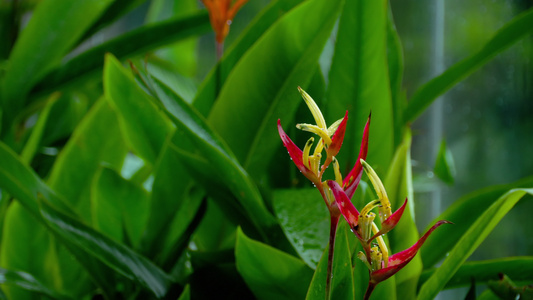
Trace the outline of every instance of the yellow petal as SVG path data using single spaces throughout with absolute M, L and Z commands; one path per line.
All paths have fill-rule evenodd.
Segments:
M 319 127 L 323 129 L 327 129 L 326 123 L 324 118 L 320 110 L 315 102 L 304 90 L 299 87 L 298 86 L 298 90 L 302 96 L 302 97 L 309 108 L 318 126 Z

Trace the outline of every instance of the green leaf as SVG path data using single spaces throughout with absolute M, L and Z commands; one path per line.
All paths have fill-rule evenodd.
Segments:
M 329 87 L 327 93 L 328 105 L 325 110 L 327 118 L 334 121 L 342 117 L 348 109 L 349 117 L 342 149 L 337 157 L 343 174 L 350 170 L 355 163 L 359 149 L 364 127 L 370 111 L 373 115 L 370 131 L 370 140 L 367 160 L 376 171 L 383 170 L 389 165 L 393 153 L 394 129 L 390 84 L 388 72 L 387 49 L 387 37 L 388 19 L 387 12 L 388 1 L 345 1 L 343 11 L 340 19 L 334 55 L 329 76 Z
M 447 220 L 453 222 L 454 226 L 444 226 L 433 232 L 431 238 L 428 239 L 420 250 L 420 254 L 425 269 L 433 266 L 447 254 L 457 243 L 460 238 L 471 226 L 478 217 L 503 194 L 509 190 L 515 188 L 533 186 L 533 177 L 529 177 L 524 179 L 510 184 L 493 186 L 471 193 L 457 200 L 443 213 L 436 220 Z M 429 224 L 428 228 L 433 225 Z
M 341 1 L 310 0 L 303 3 L 286 14 L 269 29 L 244 55 L 230 73 L 208 118 L 210 124 L 230 146 L 235 155 L 252 177 L 257 179 L 268 167 L 274 153 L 281 145 L 276 127 L 276 120 L 280 118 L 285 126 L 292 119 L 302 101 L 297 91 L 297 86 L 307 86 L 315 73 L 316 64 L 337 18 Z
M 403 204 L 406 199 L 408 200 L 407 208 L 396 226 L 388 235 L 391 247 L 392 253 L 397 253 L 410 247 L 418 241 L 419 237 L 418 231 L 415 222 L 415 205 L 413 189 L 411 165 L 411 133 L 407 128 L 403 141 L 397 149 L 395 155 L 389 168 L 385 182 L 385 186 L 393 211 L 397 209 Z M 395 275 L 398 298 L 414 298 L 416 294 L 417 281 L 419 276 L 422 271 L 422 261 L 420 256 L 415 256 L 408 265 Z
M 290 255 L 265 244 L 255 241 L 247 237 L 240 228 L 237 231 L 237 239 L 235 249 L 235 256 L 237 269 L 247 284 L 258 299 L 303 299 L 312 276 L 312 270 L 302 261 Z
M 106 53 L 112 53 L 121 60 L 135 56 L 171 43 L 208 32 L 210 29 L 209 19 L 205 11 L 184 17 L 180 17 L 157 23 L 145 25 L 141 27 L 86 51 L 71 59 L 53 71 L 37 85 L 35 92 L 38 95 L 45 94 L 62 86 L 84 77 L 84 76 L 97 73 L 101 69 L 104 64 L 104 57 Z
M 149 207 L 148 194 L 143 188 L 138 185 L 126 180 L 114 171 L 107 168 L 102 168 L 97 174 L 94 179 L 91 191 L 91 206 L 94 229 L 98 230 L 119 243 L 125 241 L 131 241 L 134 248 L 138 248 L 148 217 Z M 127 233 L 127 237 L 123 237 L 123 233 Z
M 51 188 L 64 197 L 82 218 L 87 222 L 91 220 L 90 197 L 91 183 L 101 164 L 119 171 L 127 153 L 127 149 L 123 141 L 117 120 L 117 116 L 105 99 L 101 98 L 94 105 L 77 127 L 66 145 L 58 156 L 49 177 L 48 183 Z
M 231 71 L 237 63 L 243 56 L 272 25 L 288 11 L 301 2 L 303 0 L 277 0 L 272 2 L 259 13 L 250 23 L 236 41 L 234 41 L 230 47 L 226 49 L 220 63 L 216 65 L 214 69 L 207 76 L 193 101 L 194 106 L 202 116 L 207 116 L 209 112 L 228 76 Z
M 54 209 L 45 202 L 41 202 L 41 214 L 49 227 L 53 231 L 61 237 L 75 245 L 108 265 L 117 272 L 129 279 L 139 284 L 153 293 L 156 297 L 160 298 L 164 296 L 167 292 L 171 283 L 171 278 L 154 264 L 123 245 L 115 242 L 103 235 Z
M 456 244 L 442 264 L 437 270 L 422 286 L 417 299 L 433 299 L 446 284 L 459 268 L 462 263 L 466 260 L 505 215 L 525 194 L 533 194 L 533 189 L 515 189 L 508 192 L 503 195 L 487 209 L 484 212 L 471 226 Z
M 345 221 L 340 220 L 337 230 L 334 251 L 334 255 L 332 269 L 331 292 L 331 299 L 345 299 L 347 300 L 354 299 L 354 280 L 352 272 L 351 253 L 348 240 L 349 227 Z M 326 292 L 325 287 L 326 283 L 329 245 L 324 251 L 321 259 L 316 269 L 314 274 L 306 296 L 306 300 L 322 299 L 326 299 Z
M 54 1 L 41 1 L 34 11 L 29 22 L 20 35 L 11 53 L 2 85 L 2 94 L 4 113 L 3 123 L 4 131 L 8 129 L 10 122 L 16 115 L 18 111 L 26 102 L 26 96 L 35 83 L 42 78 L 53 68 L 58 65 L 63 56 L 68 52 L 88 28 L 105 10 L 113 1 L 109 0 L 84 0 L 80 1 L 62 0 Z
M 319 192 L 316 188 L 308 188 L 306 189 L 297 189 L 275 190 L 273 198 L 274 208 L 284 233 L 294 248 L 306 264 L 315 270 L 327 244 L 329 237 L 329 213 L 325 204 Z
M 447 148 L 445 140 L 443 139 L 440 146 L 439 151 L 437 155 L 437 159 L 435 164 L 434 171 L 437 176 L 446 183 L 450 185 L 454 183 L 455 171 L 455 167 L 454 162 L 451 151 Z
M 226 144 L 211 128 L 206 122 L 204 118 L 192 107 L 176 95 L 165 85 L 154 78 L 155 89 L 159 99 L 167 111 L 169 116 L 179 129 L 183 131 L 203 157 L 207 159 L 212 164 L 212 168 L 224 182 L 238 200 L 247 213 L 252 219 L 257 228 L 266 238 L 266 229 L 274 226 L 275 222 L 273 217 L 267 209 L 257 188 L 250 177 L 238 162 L 229 148 Z
M 107 59 L 106 66 L 104 73 L 104 87 L 106 98 L 110 101 L 119 117 L 119 123 L 123 133 L 132 150 L 139 156 L 151 164 L 155 164 L 168 135 L 174 130 L 173 125 L 167 117 L 142 90 L 139 86 L 134 83 L 131 74 L 127 74 L 118 61 L 113 59 Z
M 517 299 L 529 299 L 533 298 L 533 288 L 531 285 L 525 286 L 518 286 L 505 274 L 500 274 L 500 280 L 495 280 L 489 281 L 488 286 L 492 291 L 502 299 L 510 300 Z
M 20 287 L 20 288 L 35 292 L 54 299 L 70 299 L 66 296 L 61 294 L 46 286 L 30 274 L 24 272 L 7 270 L 3 268 L 0 268 L 0 284 L 13 285 Z
M 412 97 L 404 113 L 404 122 L 412 122 L 440 95 L 471 74 L 493 58 L 499 53 L 505 50 L 521 39 L 529 35 L 533 32 L 533 8 L 514 18 L 500 29 L 478 52 L 463 60 L 453 65 L 440 75 L 419 88 Z
M 523 257 L 512 257 L 489 260 L 481 261 L 468 261 L 464 263 L 450 279 L 446 284 L 445 288 L 448 289 L 466 286 L 470 284 L 470 280 L 474 278 L 477 284 L 484 284 L 491 280 L 497 279 L 499 273 L 505 274 L 517 281 L 524 281 L 531 280 L 531 274 L 533 274 L 533 256 L 525 256 Z M 435 272 L 437 268 L 432 268 L 423 272 L 420 277 L 419 286 L 426 282 Z

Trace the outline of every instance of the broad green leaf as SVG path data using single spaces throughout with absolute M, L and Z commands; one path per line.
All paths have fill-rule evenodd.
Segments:
M 331 299 L 349 300 L 354 299 L 354 281 L 352 272 L 351 253 L 348 241 L 349 226 L 344 220 L 340 220 L 337 230 L 334 251 L 334 255 L 332 268 L 331 291 Z M 329 245 L 324 251 L 321 259 L 316 269 L 314 274 L 306 296 L 306 300 L 322 299 L 326 299 L 326 292 L 325 287 L 326 283 Z
M 498 278 L 498 274 L 501 273 L 505 274 L 517 281 L 524 281 L 531 280 L 531 274 L 533 274 L 533 256 L 525 256 L 523 257 L 512 257 L 481 261 L 468 261 L 464 263 L 450 279 L 444 288 L 454 288 L 467 286 L 470 282 L 473 277 L 478 285 L 486 283 L 490 280 L 494 280 Z M 419 287 L 436 272 L 437 268 L 432 268 L 423 272 L 420 277 Z
M 424 268 L 429 268 L 433 266 L 447 254 L 456 244 L 460 238 L 470 227 L 479 216 L 503 194 L 510 189 L 516 188 L 533 186 L 533 177 L 529 177 L 522 180 L 509 184 L 493 186 L 474 192 L 463 197 L 454 202 L 449 208 L 436 219 L 439 220 L 447 220 L 453 222 L 454 226 L 444 226 L 433 232 L 431 238 L 428 239 L 420 250 Z M 429 223 L 428 228 L 433 225 Z
M 352 168 L 358 155 L 364 127 L 370 112 L 372 112 L 372 121 L 369 133 L 369 147 L 367 160 L 377 171 L 384 170 L 389 164 L 393 154 L 394 128 L 390 85 L 388 72 L 387 49 L 387 34 L 388 20 L 387 11 L 388 1 L 384 0 L 376 1 L 345 1 L 343 10 L 340 18 L 334 55 L 329 76 L 329 87 L 327 93 L 328 104 L 325 110 L 327 119 L 334 121 L 342 117 L 348 109 L 349 117 L 342 149 L 337 157 L 343 173 Z
M 191 286 L 187 285 L 178 299 L 179 300 L 190 300 L 190 287 Z
M 442 180 L 446 183 L 450 185 L 454 183 L 455 171 L 455 167 L 453 157 L 451 151 L 447 148 L 445 140 L 443 139 L 439 148 L 439 152 L 438 152 L 436 161 L 434 169 L 435 174 Z
M 275 222 L 273 217 L 267 209 L 257 188 L 250 177 L 236 159 L 231 151 L 224 141 L 216 134 L 206 122 L 204 118 L 192 107 L 174 94 L 168 87 L 154 79 L 155 87 L 158 98 L 166 109 L 168 114 L 179 129 L 183 131 L 203 157 L 208 159 L 213 169 L 224 182 L 238 200 L 252 220 L 257 228 L 266 238 L 265 229 L 273 227 Z
M 56 299 L 69 299 L 69 297 L 61 294 L 46 286 L 30 274 L 25 272 L 15 271 L 0 268 L 0 284 L 7 285 L 12 285 L 17 286 L 23 289 L 38 293 L 51 298 Z
M 274 153 L 281 145 L 276 127 L 276 120 L 280 118 L 285 126 L 291 121 L 298 107 L 303 102 L 297 90 L 298 86 L 306 87 L 312 79 L 319 56 L 330 34 L 338 14 L 341 0 L 312 0 L 305 2 L 288 12 L 269 29 L 243 56 L 230 73 L 208 117 L 209 123 L 230 146 L 235 155 L 252 177 L 257 178 L 266 170 Z
M 116 114 L 105 99 L 101 98 L 91 109 L 76 129 L 58 157 L 51 171 L 48 182 L 49 186 L 66 199 L 71 206 L 75 207 L 77 213 L 87 222 L 91 220 L 90 199 L 90 188 L 92 180 L 102 163 L 116 170 L 120 169 L 126 155 L 127 151 L 120 132 Z
M 54 241 L 48 238 L 46 232 L 49 228 L 44 226 L 44 221 L 40 216 L 37 195 L 41 195 L 50 203 L 68 213 L 72 212 L 60 197 L 44 183 L 40 179 L 30 168 L 23 164 L 14 152 L 4 144 L 0 142 L 0 184 L 2 191 L 6 191 L 19 201 L 12 206 L 12 217 L 9 217 L 10 212 L 8 211 L 8 220 L 12 218 L 13 226 L 6 225 L 3 242 L 8 240 L 12 243 L 2 243 L 2 264 L 5 268 L 6 262 L 15 263 L 21 261 L 26 264 L 36 258 L 33 275 L 45 272 L 46 276 L 37 278 L 42 279 L 53 279 L 65 289 L 76 292 L 78 288 L 82 288 L 87 282 L 76 272 L 80 272 L 79 266 L 70 255 L 64 255 L 60 261 L 58 259 Z M 102 264 L 94 261 L 83 252 L 85 250 L 74 247 L 67 241 L 61 241 L 91 276 L 93 280 L 101 289 L 104 294 L 111 295 L 114 289 L 109 281 Z M 56 276 L 49 277 L 50 270 L 57 272 L 67 269 L 72 278 L 64 278 Z M 27 251 L 42 248 L 44 258 Z M 28 241 L 33 241 L 33 248 L 27 249 Z M 6 255 L 5 251 L 14 251 L 12 255 Z M 21 241 L 18 249 L 14 241 Z M 25 210 L 20 209 L 19 203 L 23 205 Z M 20 240 L 25 234 L 29 236 Z M 44 250 L 49 249 L 54 251 Z
M 53 71 L 39 83 L 35 91 L 37 95 L 49 93 L 52 89 L 56 89 L 66 84 L 90 74 L 94 74 L 100 70 L 104 64 L 104 57 L 106 53 L 112 53 L 121 59 L 129 58 L 171 43 L 208 32 L 210 28 L 208 16 L 204 11 L 190 16 L 176 18 L 154 24 L 148 24 L 88 50 L 71 59 Z
M 463 60 L 453 65 L 441 74 L 419 88 L 411 98 L 407 107 L 404 113 L 404 122 L 412 122 L 440 95 L 471 74 L 493 58 L 499 53 L 505 50 L 521 39 L 533 33 L 533 8 L 514 18 L 500 29 L 478 52 Z
M 325 204 L 319 192 L 316 188 L 309 188 L 305 189 L 274 190 L 273 202 L 276 215 L 286 236 L 294 248 L 306 264 L 313 269 L 316 269 L 317 265 L 328 242 L 329 236 L 329 213 Z
M 139 255 L 129 248 L 121 244 L 115 242 L 103 235 L 54 209 L 46 203 L 41 201 L 41 214 L 44 219 L 51 230 L 62 238 L 70 242 L 80 248 L 85 250 L 88 254 L 97 258 L 125 277 L 139 284 L 159 298 L 163 297 L 167 292 L 171 284 L 171 278 L 154 264 L 145 258 Z
M 139 156 L 151 164 L 155 164 L 161 150 L 168 135 L 174 130 L 173 125 L 167 117 L 141 89 L 133 82 L 131 76 L 124 76 L 124 71 L 120 64 L 117 60 L 109 60 L 108 58 L 104 72 L 104 87 L 106 98 L 110 101 L 119 117 L 119 123 L 126 139 L 132 150 Z
M 393 211 L 399 208 L 407 198 L 408 202 L 407 207 L 402 217 L 394 229 L 388 235 L 391 247 L 392 253 L 396 253 L 404 250 L 415 244 L 418 240 L 419 236 L 415 221 L 415 207 L 412 178 L 411 165 L 411 156 L 410 152 L 411 146 L 411 133 L 407 129 L 403 141 L 398 147 L 389 169 L 385 182 L 386 190 L 392 206 Z M 411 298 L 415 297 L 416 293 L 417 280 L 422 270 L 422 262 L 420 256 L 415 256 L 408 265 L 395 275 L 397 290 L 397 296 L 400 298 Z
M 533 189 L 514 189 L 504 194 L 488 208 L 484 212 L 470 227 L 456 244 L 450 252 L 448 256 L 437 270 L 422 286 L 417 299 L 433 299 L 446 284 L 464 262 L 481 243 L 511 208 L 526 194 L 533 194 Z M 435 239 L 434 235 L 432 238 Z
M 262 10 L 250 23 L 236 41 L 234 41 L 230 47 L 226 49 L 220 63 L 216 65 L 214 69 L 210 72 L 200 88 L 193 102 L 194 106 L 202 116 L 207 116 L 220 91 L 226 80 L 228 75 L 237 63 L 243 56 L 271 26 L 275 22 L 280 18 L 288 11 L 301 2 L 303 0 L 275 0 Z
M 253 240 L 247 237 L 240 228 L 237 231 L 237 239 L 235 249 L 235 256 L 237 269 L 247 284 L 258 299 L 303 299 L 312 276 L 312 270 L 302 261 L 290 255 L 270 246 Z
M 83 34 L 113 1 L 109 0 L 85 0 L 79 1 L 63 0 L 41 1 L 34 11 L 29 22 L 20 35 L 11 53 L 2 85 L 2 94 L 4 113 L 3 123 L 5 127 L 4 132 L 8 129 L 9 122 L 14 118 L 18 111 L 26 102 L 26 96 L 35 83 L 42 78 L 53 68 L 57 66 L 62 58 L 73 46 Z
M 126 180 L 114 171 L 107 168 L 102 168 L 97 174 L 94 179 L 91 191 L 91 204 L 93 223 L 93 228 L 103 233 L 117 242 L 131 241 L 132 246 L 137 249 L 148 218 L 149 209 L 148 194 L 143 188 L 138 185 Z M 123 237 L 124 232 L 127 236 Z

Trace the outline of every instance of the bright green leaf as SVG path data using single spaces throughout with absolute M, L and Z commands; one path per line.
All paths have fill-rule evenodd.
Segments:
M 38 293 L 49 297 L 55 299 L 68 299 L 70 298 L 57 292 L 52 289 L 47 287 L 38 280 L 28 273 L 17 271 L 13 271 L 0 268 L 0 284 L 10 285 L 14 285 L 24 289 Z
M 316 188 L 308 188 L 306 189 L 298 189 L 276 190 L 274 193 L 274 208 L 283 230 L 288 239 L 305 263 L 315 270 L 328 242 L 329 234 L 329 214 L 325 204 L 319 192 Z
M 337 158 L 343 173 L 352 168 L 358 155 L 364 127 L 370 112 L 372 112 L 372 121 L 369 132 L 370 140 L 367 160 L 377 171 L 384 170 L 389 164 L 393 154 L 394 128 L 390 85 L 388 72 L 387 49 L 387 38 L 388 18 L 387 11 L 388 1 L 384 0 L 377 1 L 345 1 L 344 7 L 339 23 L 334 55 L 329 76 L 329 87 L 327 93 L 328 104 L 325 110 L 327 119 L 334 121 L 342 117 L 348 109 L 349 117 L 342 149 Z

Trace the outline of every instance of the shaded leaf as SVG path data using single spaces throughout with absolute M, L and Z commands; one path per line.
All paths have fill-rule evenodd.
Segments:
M 21 288 L 31 291 L 50 297 L 54 299 L 69 299 L 69 297 L 63 295 L 44 285 L 38 280 L 28 273 L 17 271 L 13 271 L 0 268 L 0 284 L 15 285 Z
M 58 65 L 61 59 L 72 47 L 89 27 L 105 10 L 113 1 L 109 0 L 100 1 L 94 0 L 73 1 L 69 0 L 59 0 L 55 1 L 42 1 L 33 12 L 31 19 L 20 35 L 11 53 L 6 70 L 6 75 L 2 83 L 3 115 L 4 132 L 19 110 L 26 102 L 26 96 L 35 83 L 42 78 L 53 68 Z M 37 56 L 35 49 L 39 49 Z
M 478 69 L 497 55 L 521 39 L 527 36 L 533 32 L 533 9 L 530 9 L 514 18 L 503 26 L 478 52 L 453 65 L 441 74 L 419 88 L 411 98 L 404 112 L 404 122 L 413 122 L 437 97 L 445 92 Z
M 434 169 L 435 174 L 442 180 L 446 183 L 450 185 L 454 183 L 455 171 L 455 166 L 453 158 L 451 151 L 447 148 L 445 140 L 442 140 L 437 157 Z
M 464 234 L 450 252 L 448 256 L 437 270 L 422 286 L 417 299 L 433 299 L 446 284 L 464 262 L 481 243 L 511 208 L 526 194 L 533 194 L 533 189 L 513 189 L 503 195 L 487 209 L 483 213 L 471 226 Z
M 511 189 L 521 187 L 533 186 L 533 177 L 529 177 L 522 180 L 509 184 L 488 187 L 469 194 L 457 200 L 436 219 L 439 220 L 447 220 L 453 222 L 454 226 L 443 226 L 432 234 L 432 238 L 427 240 L 424 246 L 420 250 L 420 254 L 425 269 L 433 266 L 449 252 L 457 243 L 461 237 L 471 226 L 479 216 L 503 194 Z M 429 223 L 428 227 L 433 225 Z
M 258 300 L 259 299 L 303 299 L 312 276 L 312 270 L 302 261 L 290 255 L 265 244 L 253 240 L 247 237 L 240 228 L 237 231 L 237 239 L 235 249 L 235 256 L 237 269 Z

